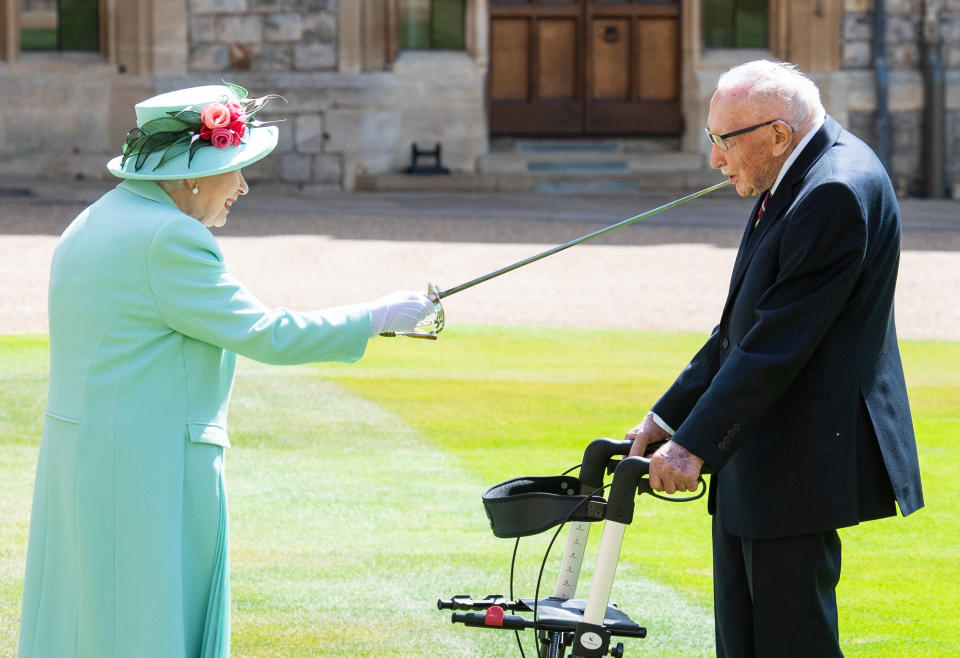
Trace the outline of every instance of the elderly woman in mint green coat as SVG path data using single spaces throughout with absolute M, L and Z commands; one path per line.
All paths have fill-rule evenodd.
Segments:
M 227 409 L 237 354 L 272 364 L 358 360 L 369 338 L 383 331 L 409 331 L 434 308 L 425 296 L 401 291 L 372 302 L 307 312 L 264 307 L 228 270 L 209 227 L 224 225 L 231 205 L 248 190 L 239 169 L 267 155 L 277 144 L 277 129 L 253 119 L 265 99 L 248 99 L 243 88 L 217 85 L 166 93 L 136 105 L 138 128 L 128 136 L 123 155 L 109 162 L 108 170 L 125 180 L 78 216 L 65 231 L 53 256 L 49 296 L 51 366 L 49 391 L 34 494 L 19 644 L 20 658 L 229 657 L 230 640 L 229 553 L 223 455 L 228 446 Z

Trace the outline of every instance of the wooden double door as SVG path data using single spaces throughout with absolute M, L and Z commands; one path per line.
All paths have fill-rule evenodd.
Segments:
M 680 0 L 490 0 L 490 65 L 488 83 L 489 123 L 493 135 L 676 135 L 682 130 L 680 107 Z

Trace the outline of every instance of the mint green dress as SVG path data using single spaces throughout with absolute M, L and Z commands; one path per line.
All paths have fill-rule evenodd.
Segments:
M 198 221 L 182 213 L 155 182 L 126 180 L 78 216 L 64 232 L 52 259 L 49 299 L 50 337 L 50 384 L 37 470 L 25 579 L 19 646 L 20 658 L 228 658 L 230 645 L 229 553 L 223 453 L 229 446 L 226 419 L 237 354 L 272 364 L 358 360 L 363 354 L 369 334 L 369 314 L 362 304 L 300 314 L 283 308 L 268 309 L 229 273 L 213 235 Z

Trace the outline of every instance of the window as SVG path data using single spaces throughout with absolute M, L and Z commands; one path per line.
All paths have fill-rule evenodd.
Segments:
M 401 50 L 418 49 L 464 49 L 465 0 L 398 0 L 398 45 Z
M 20 42 L 22 51 L 99 51 L 99 0 L 19 0 L 21 4 L 20 19 Z
M 704 0 L 703 9 L 703 22 L 704 44 L 706 48 L 768 48 L 768 0 Z

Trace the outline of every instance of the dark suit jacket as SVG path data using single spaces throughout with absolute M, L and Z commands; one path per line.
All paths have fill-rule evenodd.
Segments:
M 652 410 L 677 429 L 674 440 L 718 471 L 711 479 L 710 508 L 731 534 L 756 538 L 792 536 L 852 525 L 864 520 L 895 514 L 894 496 L 904 516 L 923 506 L 916 445 L 894 324 L 894 294 L 900 251 L 900 210 L 888 176 L 871 149 L 829 117 L 785 174 L 756 231 L 751 216 L 738 253 L 722 318 L 712 335 Z

